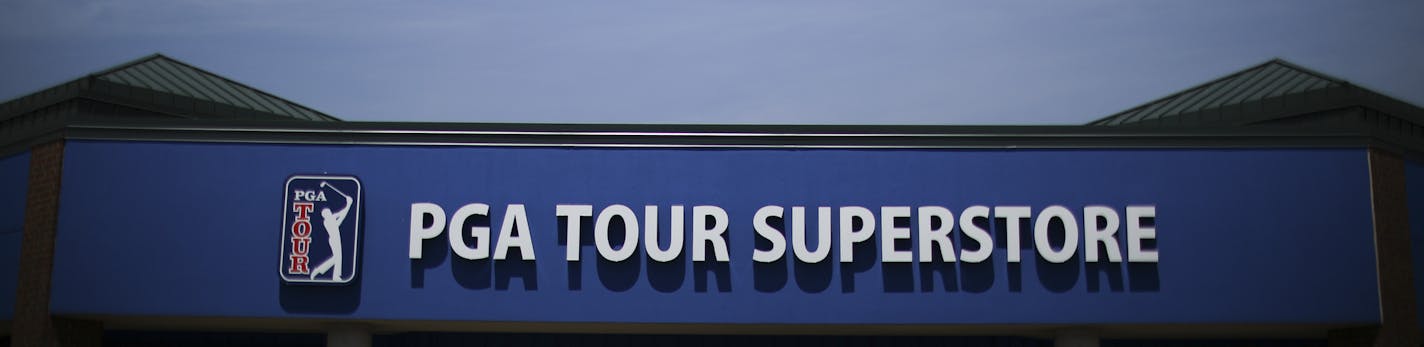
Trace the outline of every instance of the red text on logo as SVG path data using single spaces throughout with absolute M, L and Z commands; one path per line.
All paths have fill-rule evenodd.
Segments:
M 311 226 L 309 213 L 313 210 L 314 206 L 312 202 L 299 202 L 292 205 L 293 211 L 297 213 L 295 220 L 291 226 L 291 237 L 290 241 L 292 244 L 290 257 L 291 259 L 291 266 L 286 270 L 290 274 L 309 274 L 309 259 L 308 255 L 311 238 Z

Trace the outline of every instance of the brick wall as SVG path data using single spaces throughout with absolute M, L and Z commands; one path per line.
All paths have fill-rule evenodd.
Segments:
M 95 322 L 91 322 L 52 318 L 49 311 L 51 276 L 56 228 L 58 219 L 59 199 L 64 144 L 62 140 L 33 146 L 30 153 L 29 184 L 26 199 L 23 233 L 20 255 L 16 303 L 12 329 L 11 343 L 15 346 L 88 346 L 101 344 L 102 328 Z
M 1420 340 L 1417 331 L 1416 303 L 1408 225 L 1408 205 L 1405 185 L 1407 181 L 1404 162 L 1400 156 L 1378 149 L 1371 149 L 1369 158 L 1373 209 L 1381 303 L 1381 316 L 1382 324 L 1375 346 L 1419 346 Z

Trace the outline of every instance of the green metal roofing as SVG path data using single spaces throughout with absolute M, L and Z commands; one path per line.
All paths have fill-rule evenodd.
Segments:
M 1296 95 L 1324 89 L 1347 86 L 1348 82 L 1313 71 L 1279 59 L 1274 59 L 1258 65 L 1174 94 L 1092 122 L 1088 125 L 1132 125 L 1152 122 L 1157 123 L 1184 115 L 1291 95 Z M 1178 119 L 1176 123 L 1192 123 Z
M 159 54 L 156 54 L 91 75 L 100 80 L 228 105 L 301 120 L 318 121 L 331 121 L 339 119 L 261 91 Z
M 0 103 L 0 121 L 25 118 L 61 116 L 68 114 L 84 117 L 158 117 L 195 119 L 263 120 L 340 121 L 340 119 L 159 54 L 154 54 L 23 96 Z

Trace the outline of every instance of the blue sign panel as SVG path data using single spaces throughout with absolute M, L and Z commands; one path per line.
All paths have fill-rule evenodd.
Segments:
M 1379 317 L 1365 149 L 1058 150 L 553 148 L 216 144 L 73 141 L 67 144 L 51 309 L 57 314 L 95 314 L 551 322 L 885 324 L 1370 323 Z M 270 232 L 274 226 L 289 226 L 293 191 L 276 192 L 292 175 L 337 176 L 329 173 L 360 176 L 359 187 L 341 186 L 330 178 L 300 181 L 306 197 L 324 192 L 331 216 L 344 207 L 337 189 L 358 201 L 339 226 L 360 220 L 360 242 L 341 254 L 354 277 L 345 286 L 294 286 L 271 274 L 272 268 L 288 268 L 292 234 Z M 308 265 L 330 257 L 325 239 L 313 238 Z M 318 217 L 310 216 L 314 238 L 327 233 Z
M 354 176 L 298 175 L 288 179 L 284 188 L 286 202 L 282 205 L 284 218 L 281 227 L 282 238 L 279 274 L 286 283 L 339 284 L 349 283 L 357 273 L 356 265 L 359 258 L 360 220 L 360 182 Z

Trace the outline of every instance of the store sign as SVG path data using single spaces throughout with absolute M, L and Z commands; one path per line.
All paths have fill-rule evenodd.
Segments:
M 1028 206 L 970 206 L 961 211 L 957 220 L 954 212 L 944 206 L 884 206 L 875 211 L 861 206 L 815 207 L 815 236 L 808 237 L 807 206 L 791 206 L 789 216 L 784 206 L 770 205 L 759 208 L 749 220 L 758 240 L 768 247 L 750 252 L 753 262 L 772 263 L 788 258 L 788 227 L 795 261 L 813 264 L 827 260 L 833 246 L 839 250 L 839 263 L 856 262 L 855 245 L 869 241 L 879 233 L 879 262 L 900 263 L 921 262 L 941 261 L 979 263 L 991 258 L 996 243 L 982 223 L 992 218 L 1005 220 L 1006 262 L 1015 263 L 1022 261 L 1020 224 L 1032 218 L 1032 245 L 1042 259 L 1050 263 L 1063 263 L 1075 258 L 1081 241 L 1085 263 L 1112 262 L 1157 263 L 1158 251 L 1143 247 L 1145 242 L 1156 243 L 1155 205 L 1131 205 L 1120 210 L 1126 214 L 1125 232 L 1119 232 L 1124 221 L 1119 209 L 1101 205 L 1084 206 L 1078 212 L 1056 204 L 1035 212 Z M 630 259 L 642 244 L 643 253 L 654 262 L 670 262 L 682 255 L 685 239 L 690 248 L 692 261 L 730 262 L 727 234 L 731 219 L 725 209 L 713 205 L 694 206 L 689 213 L 684 205 L 672 205 L 661 215 L 659 205 L 644 206 L 641 216 L 628 206 L 616 204 L 601 208 L 592 227 L 597 254 L 603 261 L 620 262 Z M 532 237 L 540 232 L 532 231 L 524 204 L 508 204 L 499 224 L 497 243 L 492 243 L 491 227 L 479 226 L 464 227 L 473 218 L 491 218 L 489 205 L 480 202 L 463 205 L 447 218 L 445 209 L 434 203 L 415 203 L 410 206 L 409 259 L 423 259 L 427 241 L 447 232 L 450 250 L 466 261 L 491 258 L 500 262 L 516 251 L 523 261 L 536 260 Z M 555 225 L 554 216 L 564 221 L 565 261 L 581 261 L 582 254 L 580 239 L 584 226 L 581 219 L 594 217 L 594 205 L 558 204 L 545 225 Z M 956 230 L 974 247 L 958 248 L 953 240 Z M 659 218 L 670 218 L 670 231 L 659 231 Z M 622 225 L 615 240 L 612 225 Z M 1119 243 L 1126 243 L 1126 258 L 1120 250 Z M 476 242 L 472 245 L 465 242 L 465 233 Z M 832 245 L 833 229 L 838 243 Z
M 284 282 L 291 284 L 348 284 L 356 275 L 360 249 L 359 245 L 361 226 L 361 183 L 355 176 L 297 175 L 287 179 L 284 192 L 281 257 L 279 273 Z
M 50 309 L 57 315 L 119 315 L 444 321 L 693 324 L 1296 324 L 1369 325 L 1380 319 L 1367 152 L 1357 148 L 1269 149 L 909 149 L 631 148 L 250 144 L 67 140 Z M 195 192 L 195 198 L 175 214 L 173 196 L 160 191 Z

